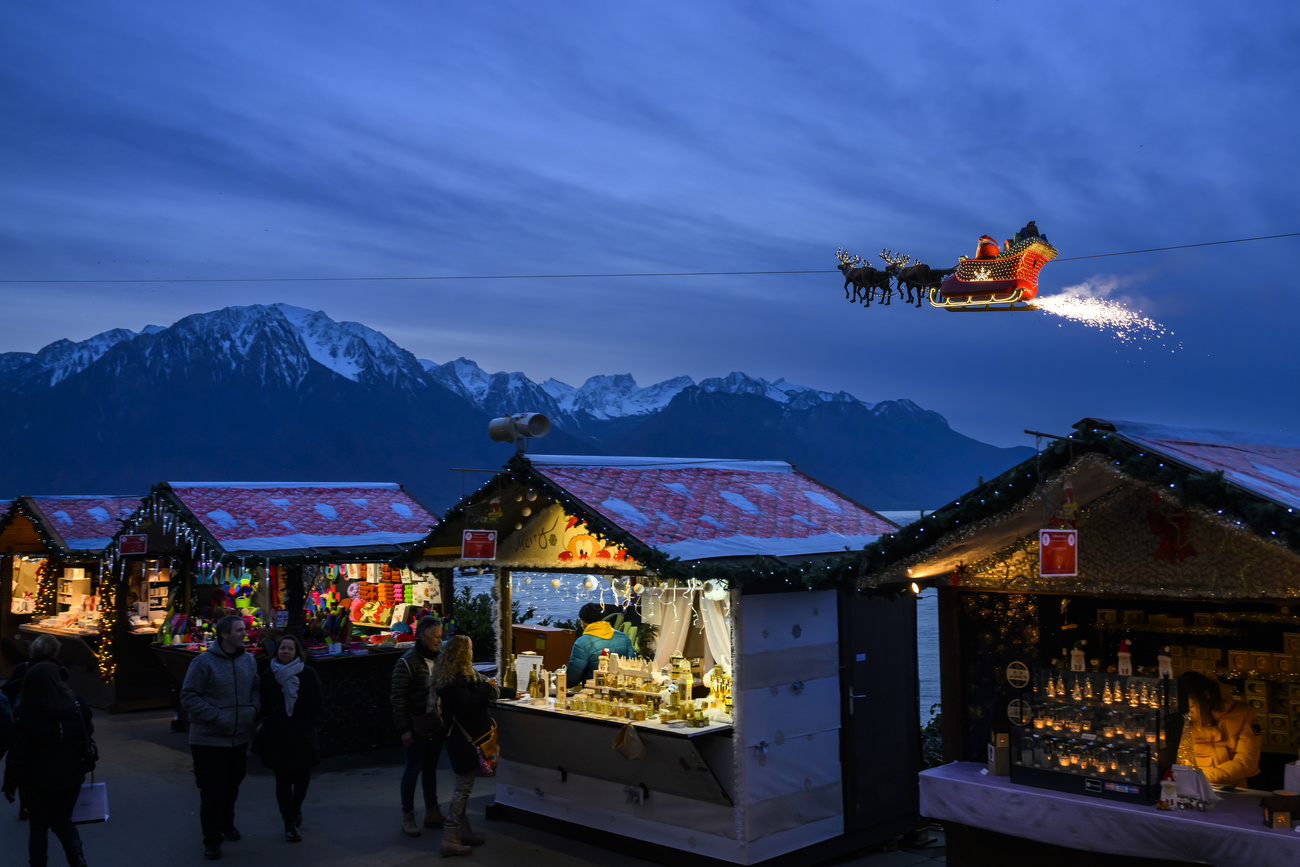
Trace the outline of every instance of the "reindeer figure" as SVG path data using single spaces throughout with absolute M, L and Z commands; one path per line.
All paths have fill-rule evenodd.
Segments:
M 888 263 L 885 272 L 897 280 L 897 290 L 901 297 L 906 286 L 907 302 L 913 302 L 919 307 L 928 290 L 942 282 L 942 278 L 953 272 L 932 269 L 926 264 L 917 261 L 909 267 L 910 257 L 886 250 L 881 253 L 881 258 Z M 913 296 L 913 288 L 918 289 L 914 300 Z
M 840 262 L 839 269 L 845 276 L 845 284 L 846 300 L 862 302 L 864 306 L 870 306 L 873 292 L 879 289 L 887 305 L 891 294 L 889 276 L 882 270 L 869 266 L 858 256 L 851 256 L 841 247 L 836 254 Z M 854 287 L 851 293 L 850 284 Z

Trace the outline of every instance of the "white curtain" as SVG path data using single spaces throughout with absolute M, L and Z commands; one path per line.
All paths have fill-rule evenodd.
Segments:
M 701 596 L 699 603 L 708 650 L 712 659 L 706 661 L 706 670 L 710 669 L 715 662 L 721 662 L 727 671 L 732 671 L 731 636 L 729 611 L 731 599 L 708 600 Z
M 702 632 L 705 638 L 701 664 L 703 672 L 710 670 L 717 661 L 731 670 L 731 640 L 729 616 L 729 599 L 706 600 L 696 588 L 658 588 L 656 617 L 659 627 L 654 663 L 655 670 L 666 667 L 674 654 L 682 653 L 693 631 Z

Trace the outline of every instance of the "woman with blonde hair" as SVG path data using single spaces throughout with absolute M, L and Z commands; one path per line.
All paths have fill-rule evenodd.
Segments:
M 457 778 L 448 816 L 444 825 L 440 856 L 445 857 L 470 854 L 470 846 L 482 845 L 486 840 L 471 829 L 466 810 L 478 768 L 478 750 L 475 743 L 492 734 L 494 726 L 489 708 L 499 694 L 494 682 L 482 679 L 474 668 L 472 642 L 466 636 L 453 636 L 443 648 L 433 673 L 433 684 L 441 703 L 441 712 L 446 728 L 445 741 L 447 756 Z

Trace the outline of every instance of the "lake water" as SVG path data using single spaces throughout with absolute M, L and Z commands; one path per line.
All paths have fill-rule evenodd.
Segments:
M 512 598 L 526 611 L 530 606 L 535 609 L 533 621 L 549 616 L 554 621 L 575 619 L 580 606 L 588 601 L 601 601 L 600 597 L 581 587 L 582 576 L 516 572 L 513 576 Z M 922 592 L 917 605 L 917 646 L 919 674 L 919 709 L 922 722 L 930 719 L 930 708 L 940 701 L 937 611 L 937 594 L 933 589 Z M 490 593 L 493 577 L 490 572 L 482 575 L 457 576 L 457 587 L 469 586 L 471 594 Z M 551 582 L 558 577 L 561 587 L 556 589 Z M 612 601 L 607 588 L 603 601 Z

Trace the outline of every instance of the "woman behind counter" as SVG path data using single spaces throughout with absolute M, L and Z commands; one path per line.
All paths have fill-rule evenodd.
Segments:
M 466 810 L 478 768 L 478 755 L 474 742 L 490 733 L 493 725 L 489 707 L 499 694 L 494 682 L 481 679 L 472 664 L 472 642 L 467 636 L 454 636 L 445 644 L 433 673 L 433 685 L 441 702 L 442 714 L 446 727 L 446 750 L 456 781 L 448 816 L 444 825 L 440 856 L 445 857 L 470 854 L 470 846 L 482 845 L 486 840 L 470 828 Z
M 301 641 L 294 635 L 285 635 L 277 640 L 269 669 L 261 678 L 259 689 L 263 719 L 259 744 L 264 765 L 274 771 L 276 800 L 283 820 L 286 841 L 299 843 L 302 838 L 298 829 L 302 822 L 301 811 L 310 780 L 311 768 L 319 762 L 317 726 L 322 706 L 322 691 L 319 679 L 314 670 L 305 666 L 305 654 Z
M 1244 786 L 1248 778 L 1260 773 L 1261 730 L 1255 709 L 1234 699 L 1228 686 L 1197 672 L 1186 672 L 1179 677 L 1179 692 L 1187 698 L 1191 724 L 1192 743 L 1197 767 L 1203 771 L 1211 784 L 1225 787 Z
M 46 865 L 48 852 L 48 834 L 51 830 L 61 842 L 69 867 L 86 867 L 82 843 L 71 817 L 88 770 L 82 749 L 92 732 L 90 708 L 65 685 L 58 665 L 48 660 L 32 665 L 26 674 L 16 709 L 3 783 L 4 794 L 12 803 L 16 789 L 21 789 L 29 817 L 29 860 L 32 865 Z

